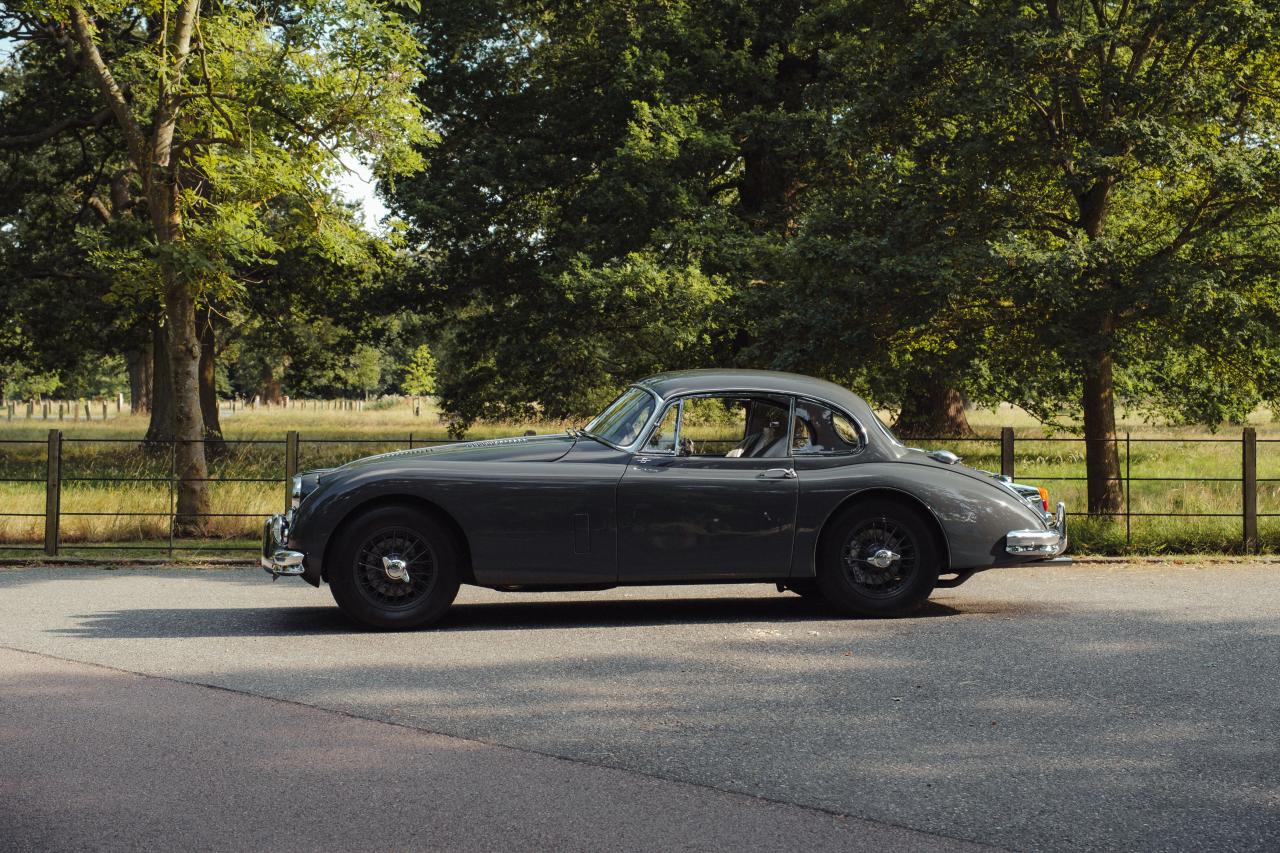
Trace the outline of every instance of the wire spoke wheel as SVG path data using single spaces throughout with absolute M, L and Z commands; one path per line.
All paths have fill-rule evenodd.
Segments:
M 900 593 L 915 577 L 920 561 L 920 550 L 914 533 L 903 524 L 882 516 L 862 520 L 849 530 L 841 550 L 842 567 L 849 582 L 863 595 L 878 598 L 890 598 Z
M 427 538 L 411 529 L 402 527 L 393 527 L 380 529 L 363 540 L 355 554 L 355 587 L 366 600 L 382 609 L 405 609 L 415 607 L 430 595 L 438 577 L 436 554 Z

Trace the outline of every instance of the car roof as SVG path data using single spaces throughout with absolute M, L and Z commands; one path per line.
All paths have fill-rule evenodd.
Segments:
M 643 379 L 636 383 L 653 391 L 663 398 L 691 393 L 707 393 L 721 391 L 745 391 L 814 397 L 851 409 L 862 409 L 867 406 L 860 398 L 847 389 L 829 381 L 799 374 L 778 371 L 737 369 L 698 369 L 660 373 Z
M 850 390 L 832 382 L 800 374 L 779 371 L 736 369 L 698 369 L 662 373 L 647 377 L 633 384 L 649 389 L 663 400 L 687 394 L 726 392 L 749 392 L 806 397 L 831 404 L 852 416 L 863 425 L 867 446 L 872 457 L 896 458 L 905 448 L 891 437 L 868 404 Z

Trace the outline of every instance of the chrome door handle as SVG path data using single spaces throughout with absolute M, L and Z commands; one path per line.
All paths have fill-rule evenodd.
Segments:
M 797 479 L 797 472 L 792 468 L 770 468 L 758 474 L 756 478 L 773 479 Z

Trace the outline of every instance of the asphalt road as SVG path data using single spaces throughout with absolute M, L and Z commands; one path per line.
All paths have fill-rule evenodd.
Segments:
M 0 649 L 0 685 L 0 845 L 26 849 L 174 845 L 211 849 L 421 847 L 492 849 L 953 849 L 966 842 L 1018 849 L 1276 850 L 1280 843 L 1280 564 L 1189 566 L 1086 565 L 987 572 L 957 590 L 943 590 L 920 616 L 894 620 L 838 620 L 820 607 L 764 586 L 643 588 L 586 594 L 504 594 L 466 588 L 443 628 L 412 634 L 369 634 L 345 623 L 325 591 L 246 570 L 29 569 L 0 571 Z

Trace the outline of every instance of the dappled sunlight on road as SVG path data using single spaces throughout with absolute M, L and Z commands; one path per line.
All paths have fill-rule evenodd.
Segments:
M 375 634 L 355 628 L 330 603 L 327 591 L 258 577 L 256 570 L 199 572 L 48 570 L 24 580 L 0 574 L 1 644 L 288 700 L 375 719 L 862 816 L 1014 847 L 1144 846 L 1179 833 L 1221 842 L 1280 825 L 1280 804 L 1257 808 L 1276 784 L 1275 637 L 1280 630 L 1280 597 L 1268 566 L 1233 565 L 1202 570 L 1086 566 L 989 572 L 958 589 L 937 592 L 934 602 L 909 619 L 841 619 L 824 606 L 762 585 L 616 589 L 599 593 L 505 594 L 467 587 L 440 628 L 405 634 Z

